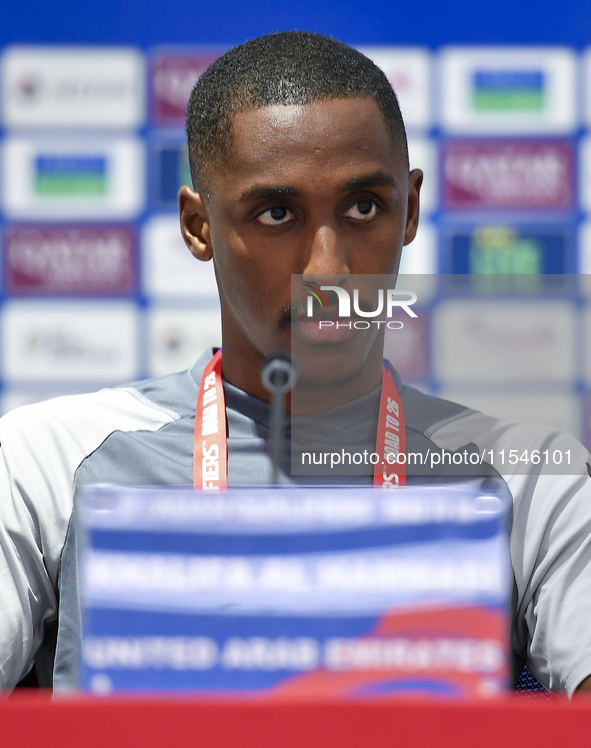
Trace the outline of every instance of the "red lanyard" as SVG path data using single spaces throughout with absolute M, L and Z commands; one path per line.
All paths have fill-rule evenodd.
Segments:
M 203 371 L 197 399 L 194 436 L 193 467 L 193 485 L 196 490 L 226 490 L 228 485 L 227 470 L 227 443 L 225 398 L 222 379 L 221 364 L 222 353 L 221 349 L 216 352 Z M 385 362 L 384 365 L 378 420 L 376 447 L 377 461 L 374 465 L 374 485 L 389 489 L 406 484 L 406 440 L 404 415 L 401 399 L 392 374 Z
M 381 460 L 374 467 L 374 485 L 387 489 L 394 488 L 398 486 L 406 485 L 406 437 L 404 413 L 401 398 L 392 374 L 386 362 L 384 362 L 375 451 Z
M 202 376 L 197 399 L 194 434 L 193 467 L 193 484 L 196 490 L 218 490 L 227 488 L 227 444 L 225 398 L 222 381 L 221 362 L 222 353 L 220 348 L 205 367 Z

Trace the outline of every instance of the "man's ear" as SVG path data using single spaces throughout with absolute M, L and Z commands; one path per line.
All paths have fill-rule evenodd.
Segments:
M 413 169 L 409 175 L 409 185 L 408 200 L 407 217 L 404 241 L 404 245 L 410 244 L 415 237 L 419 222 L 420 196 L 420 191 L 423 180 L 423 172 L 419 169 Z
M 181 233 L 188 248 L 197 259 L 204 261 L 210 260 L 213 255 L 208 211 L 200 195 L 187 186 L 182 186 L 178 194 Z

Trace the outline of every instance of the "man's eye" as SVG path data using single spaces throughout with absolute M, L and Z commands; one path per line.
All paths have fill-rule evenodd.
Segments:
M 368 221 L 373 219 L 377 213 L 377 206 L 375 202 L 369 199 L 365 199 L 359 201 L 352 206 L 345 214 L 346 217 L 364 221 Z
M 286 208 L 282 206 L 276 206 L 266 210 L 257 217 L 257 221 L 265 225 L 272 225 L 274 226 L 284 224 L 292 220 L 293 220 L 294 214 Z

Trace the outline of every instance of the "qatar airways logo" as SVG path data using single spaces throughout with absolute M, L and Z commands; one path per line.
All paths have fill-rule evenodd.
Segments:
M 303 283 L 308 294 L 307 303 L 307 317 L 314 317 L 314 301 L 317 301 L 321 309 L 328 309 L 330 305 L 324 292 L 332 292 L 337 295 L 339 320 L 319 319 L 319 328 L 339 327 L 346 327 L 350 329 L 369 329 L 373 324 L 379 328 L 385 325 L 388 329 L 400 329 L 405 325 L 400 320 L 391 320 L 394 309 L 402 309 L 410 318 L 416 318 L 417 314 L 410 308 L 417 302 L 417 296 L 415 292 L 398 289 L 378 289 L 377 296 L 377 301 L 374 309 L 368 309 L 367 299 L 360 300 L 360 294 L 359 289 L 354 289 L 352 303 L 350 294 L 343 287 L 326 285 L 316 286 L 310 283 Z M 384 311 L 387 319 L 370 319 L 384 316 Z

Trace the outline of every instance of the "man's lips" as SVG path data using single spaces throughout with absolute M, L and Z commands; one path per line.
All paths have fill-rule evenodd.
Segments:
M 316 343 L 329 344 L 341 343 L 350 339 L 360 332 L 353 326 L 354 318 L 343 319 L 336 316 L 329 316 L 325 314 L 320 318 L 315 319 L 304 317 L 293 318 L 291 323 L 293 332 L 310 342 Z
M 279 325 L 284 329 L 290 328 L 292 335 L 294 334 L 310 343 L 321 344 L 336 344 L 345 342 L 358 335 L 368 331 L 372 326 L 371 321 L 375 324 L 376 320 L 370 321 L 354 313 L 348 318 L 339 317 L 339 309 L 336 305 L 315 309 L 313 318 L 308 316 L 306 306 L 302 304 L 294 304 L 285 308 L 283 313 L 280 317 Z

